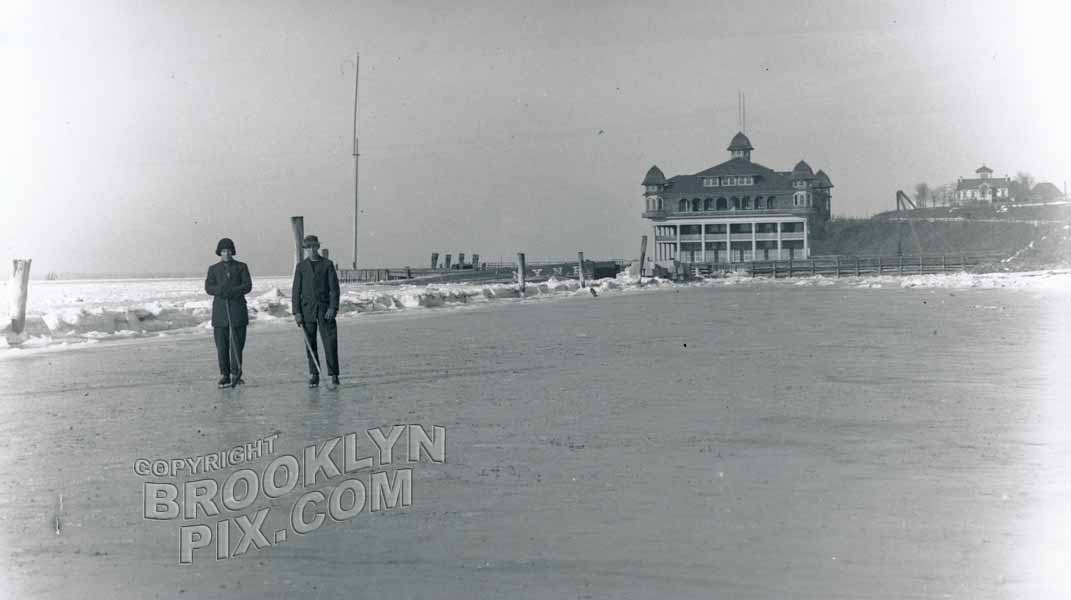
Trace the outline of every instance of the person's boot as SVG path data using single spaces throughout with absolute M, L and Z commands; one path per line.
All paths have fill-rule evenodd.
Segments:
M 333 386 L 338 387 L 340 384 L 340 380 L 339 375 L 335 374 L 331 376 L 331 381 Z
M 226 374 L 222 374 L 217 384 L 219 388 L 224 388 L 230 385 L 231 381 L 230 375 Z
M 241 374 L 236 374 L 231 376 L 230 385 L 232 388 L 244 384 L 244 380 L 242 379 Z
M 310 374 L 309 381 L 308 379 L 308 384 L 310 388 L 318 387 L 319 383 L 319 375 L 314 373 L 315 374 Z

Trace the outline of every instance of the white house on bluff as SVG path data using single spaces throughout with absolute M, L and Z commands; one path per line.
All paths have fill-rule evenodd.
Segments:
M 982 201 L 991 203 L 998 200 L 1008 200 L 1011 196 L 1012 183 L 1009 177 L 997 178 L 992 177 L 993 170 L 983 164 L 980 168 L 976 169 L 977 178 L 960 178 L 957 183 L 956 190 L 956 199 L 961 202 L 976 201 Z
M 815 173 L 803 159 L 790 171 L 776 171 L 751 161 L 752 143 L 741 131 L 733 137 L 728 148 L 731 159 L 692 175 L 678 175 L 667 179 L 657 166 L 652 166 L 643 181 L 645 206 L 642 216 L 653 221 L 655 243 L 653 258 L 658 261 L 669 260 L 722 263 L 758 260 L 783 260 L 808 257 L 810 253 L 808 222 L 829 221 L 832 183 L 822 169 Z

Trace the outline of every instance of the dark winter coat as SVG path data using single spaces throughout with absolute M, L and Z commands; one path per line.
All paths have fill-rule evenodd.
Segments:
M 229 305 L 230 326 L 239 327 L 248 325 L 248 311 L 245 296 L 252 288 L 251 278 L 248 267 L 245 263 L 233 259 L 229 261 L 221 261 L 214 264 L 209 267 L 205 283 L 205 290 L 208 294 L 213 296 L 212 321 L 212 327 L 228 327 L 228 307 Z
M 292 310 L 295 316 L 300 316 L 304 319 L 314 320 L 322 317 L 329 308 L 337 313 L 340 299 L 340 289 L 335 267 L 332 261 L 322 257 L 315 262 L 307 258 L 298 263 L 293 280 L 292 295 Z

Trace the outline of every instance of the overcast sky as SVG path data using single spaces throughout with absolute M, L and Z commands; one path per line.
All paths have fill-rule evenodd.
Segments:
M 729 158 L 725 148 L 738 127 L 737 93 L 745 92 L 754 161 L 785 171 L 801 158 L 832 177 L 834 214 L 860 217 L 894 207 L 894 192 L 924 180 L 934 185 L 971 175 L 983 160 L 1000 175 L 1024 171 L 1062 187 L 1071 176 L 1071 122 L 1067 106 L 1066 31 L 1071 13 L 1063 2 L 573 2 L 32 2 L 0 5 L 0 123 L 2 230 L 0 258 L 30 257 L 34 272 L 199 273 L 213 261 L 216 239 L 231 236 L 255 275 L 284 274 L 293 268 L 289 216 L 300 214 L 342 265 L 352 261 L 353 160 L 351 152 L 354 52 L 361 51 L 360 259 L 364 266 L 425 265 L 431 251 L 477 253 L 489 261 L 525 250 L 530 257 L 633 257 L 650 225 L 641 219 L 643 175 L 655 163 L 669 176 L 696 172 Z

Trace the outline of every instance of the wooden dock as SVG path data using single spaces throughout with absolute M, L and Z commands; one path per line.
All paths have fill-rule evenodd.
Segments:
M 340 282 L 379 283 L 385 284 L 467 282 L 509 282 L 515 280 L 519 268 L 516 262 L 483 262 L 478 265 L 466 265 L 462 268 L 416 268 L 347 269 L 339 267 L 337 271 Z M 580 277 L 579 261 L 575 260 L 537 260 L 525 262 L 525 279 L 529 282 L 545 281 L 552 277 L 564 279 Z M 614 276 L 627 265 L 627 261 L 620 259 L 604 260 L 584 260 L 584 278 L 588 280 Z

